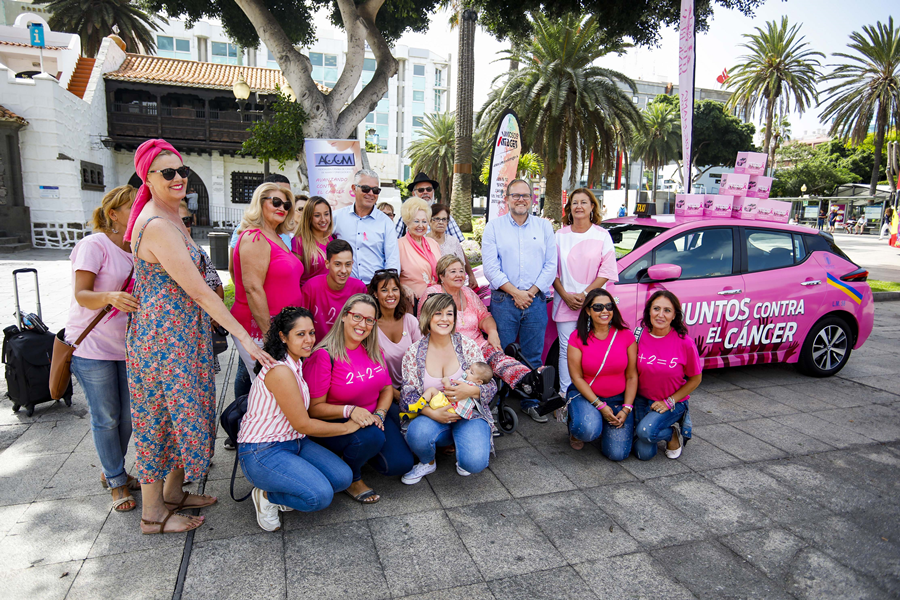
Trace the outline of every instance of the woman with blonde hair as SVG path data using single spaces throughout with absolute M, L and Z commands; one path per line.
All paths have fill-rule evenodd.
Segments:
M 356 294 L 347 299 L 333 327 L 303 364 L 303 376 L 308 385 L 311 398 L 308 411 L 311 418 L 344 423 L 350 419 L 359 425 L 359 430 L 343 435 L 313 439 L 342 458 L 353 472 L 353 482 L 346 491 L 356 501 L 367 504 L 376 503 L 381 497 L 362 480 L 361 469 L 369 460 L 378 472 L 387 476 L 401 475 L 413 467 L 413 457 L 400 431 L 399 422 L 386 417 L 393 401 L 392 382 L 381 351 L 377 334 L 374 330 L 377 320 L 378 304 L 369 294 Z
M 73 344 L 101 310 L 110 305 L 117 310 L 99 322 L 76 348 L 71 361 L 71 370 L 84 390 L 90 414 L 92 436 L 101 466 L 101 485 L 112 489 L 113 509 L 119 513 L 134 510 L 136 504 L 130 492 L 139 489 L 139 483 L 125 471 L 125 457 L 132 431 L 131 411 L 126 368 L 126 349 L 125 340 L 128 315 L 138 307 L 138 301 L 129 291 L 123 291 L 133 272 L 133 260 L 129 243 L 124 241 L 125 230 L 137 190 L 129 185 L 115 188 L 104 195 L 100 206 L 93 211 L 92 224 L 94 233 L 80 240 L 71 252 L 73 291 L 68 320 L 64 331 L 66 342 Z
M 437 283 L 436 266 L 437 261 L 442 255 L 440 245 L 434 239 L 427 237 L 431 212 L 430 208 L 424 200 L 416 197 L 411 197 L 403 204 L 401 210 L 401 217 L 407 228 L 407 234 L 398 241 L 400 264 L 400 276 L 401 284 L 408 287 L 416 299 L 420 298 L 424 295 L 426 288 Z
M 301 287 L 314 276 L 322 274 L 326 271 L 326 245 L 335 238 L 333 234 L 333 222 L 331 206 L 327 200 L 320 196 L 311 196 L 299 216 L 298 223 L 292 242 L 291 251 L 301 259 L 304 269 L 300 282 Z
M 293 194 L 276 183 L 263 183 L 254 192 L 250 205 L 246 210 L 239 228 L 239 239 L 233 254 L 235 278 L 235 302 L 231 310 L 233 316 L 248 331 L 256 346 L 261 348 L 272 317 L 278 314 L 285 306 L 300 306 L 300 281 L 304 272 L 303 265 L 280 236 L 294 229 L 295 206 Z M 235 339 L 237 349 L 249 373 L 254 373 L 254 362 L 247 350 Z

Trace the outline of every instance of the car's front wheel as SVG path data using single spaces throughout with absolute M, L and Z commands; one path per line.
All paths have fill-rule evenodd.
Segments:
M 798 363 L 800 370 L 807 375 L 815 377 L 828 377 L 836 374 L 845 366 L 851 354 L 853 342 L 852 331 L 846 321 L 836 316 L 828 316 L 816 323 L 807 336 L 802 348 Z

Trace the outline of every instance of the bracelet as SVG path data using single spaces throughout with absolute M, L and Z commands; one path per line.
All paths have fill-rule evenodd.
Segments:
M 670 410 L 674 408 L 674 401 L 672 397 L 671 396 L 663 400 L 664 403 L 667 407 Z
M 386 411 L 383 409 L 379 409 L 372 413 L 376 416 L 378 416 L 382 423 L 384 423 L 386 414 Z
M 591 403 L 597 410 L 601 410 L 606 407 L 607 407 L 607 403 L 605 402 L 601 402 L 598 397 L 598 399 Z
M 623 408 L 628 408 L 629 410 L 633 410 L 634 408 L 633 404 L 623 404 Z
M 343 412 L 343 418 L 350 418 L 354 409 L 358 407 L 355 405 L 344 405 Z

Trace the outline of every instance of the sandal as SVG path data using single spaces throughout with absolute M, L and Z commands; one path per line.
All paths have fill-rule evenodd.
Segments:
M 183 490 L 184 495 L 175 508 L 171 509 L 173 513 L 183 510 L 188 510 L 196 508 L 202 508 L 210 506 L 217 502 L 217 498 L 201 494 L 194 494 Z M 186 504 L 190 497 L 203 498 L 204 502 L 200 504 L 192 504 L 190 505 Z M 163 501 L 167 506 L 176 504 L 175 502 Z
M 158 525 L 159 527 L 158 531 L 148 532 L 142 530 L 143 535 L 165 534 L 167 532 L 163 529 L 170 518 L 178 512 L 175 511 L 170 511 L 163 521 L 159 522 L 146 520 L 141 517 L 141 523 L 145 525 Z M 167 533 L 185 533 L 198 528 L 205 523 L 202 520 L 201 521 L 192 526 L 190 526 L 186 529 L 175 532 L 171 531 Z M 187 515 L 178 515 L 183 516 L 187 517 Z
M 443 455 L 452 456 L 456 454 L 456 448 L 455 444 L 451 444 L 449 445 L 441 448 L 440 450 Z
M 575 438 L 570 435 L 569 440 L 570 446 L 575 450 L 582 450 L 584 446 L 584 442 Z
M 113 497 L 112 508 L 117 512 L 123 513 L 136 509 L 136 503 L 134 497 L 128 492 L 127 485 L 124 485 L 112 490 Z M 119 490 L 125 488 L 124 492 L 126 495 L 119 498 L 115 498 L 116 490 Z M 129 502 L 133 503 L 130 507 L 126 508 L 121 507 Z
M 133 491 L 140 491 L 141 487 L 140 482 L 134 477 L 128 474 L 126 485 L 128 486 L 128 490 Z M 109 489 L 109 485 L 104 473 L 101 473 L 101 484 L 104 489 Z
M 344 490 L 347 495 L 348 495 L 356 501 L 365 504 L 373 504 L 379 501 L 381 497 L 371 488 L 364 491 L 357 495 L 353 495 L 349 490 Z

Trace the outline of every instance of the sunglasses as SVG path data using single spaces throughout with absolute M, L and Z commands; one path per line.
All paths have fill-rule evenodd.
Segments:
M 398 275 L 398 269 L 388 268 L 386 269 L 379 269 L 374 272 L 373 277 L 378 277 L 382 275 L 389 275 L 394 276 Z
M 373 187 L 366 185 L 359 185 L 358 187 L 363 194 L 367 194 L 371 192 L 372 194 L 376 195 L 380 195 L 382 189 L 379 187 Z
M 421 193 L 427 193 L 432 192 L 434 188 L 429 186 L 430 187 L 421 187 L 416 189 L 415 191 Z
M 193 218 L 192 216 L 188 216 L 186 217 L 182 217 L 181 219 L 184 225 L 184 226 L 189 228 L 192 227 L 193 223 Z
M 182 166 L 176 169 L 170 168 L 148 171 L 148 174 L 153 173 L 160 173 L 166 181 L 172 181 L 177 173 L 182 178 L 187 179 L 190 174 L 190 167 L 186 166 Z
M 609 303 L 596 303 L 589 306 L 595 312 L 601 312 L 605 310 L 609 312 L 614 312 L 615 304 L 611 302 Z
M 274 197 L 263 197 L 262 200 L 270 200 L 274 208 L 279 208 L 283 206 L 286 211 L 290 211 L 293 205 L 290 201 L 284 200 L 280 198 Z
M 377 319 L 370 317 L 366 317 L 359 313 L 348 311 L 347 315 L 348 314 L 351 318 L 352 322 L 357 323 L 364 321 L 367 326 L 371 327 L 376 323 Z

